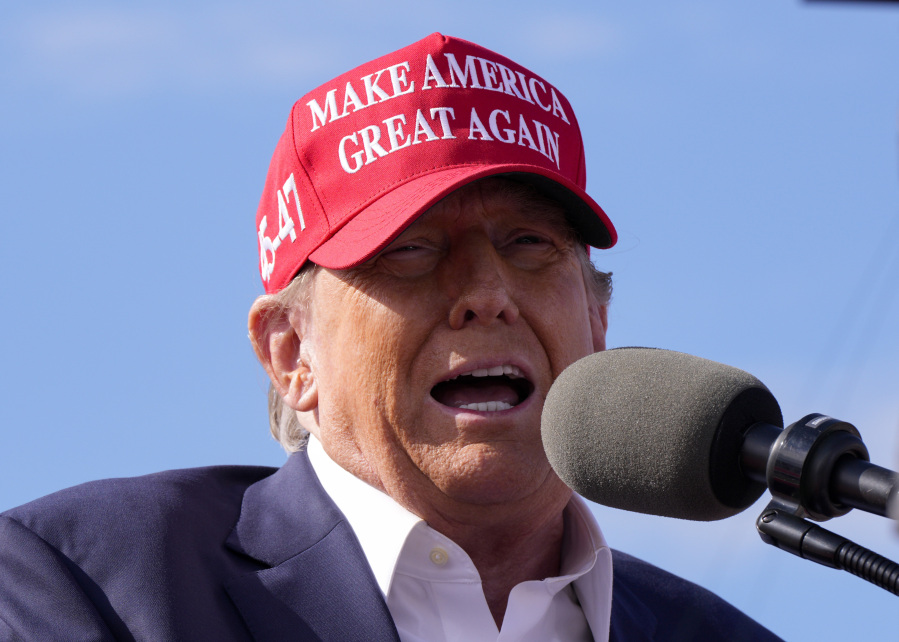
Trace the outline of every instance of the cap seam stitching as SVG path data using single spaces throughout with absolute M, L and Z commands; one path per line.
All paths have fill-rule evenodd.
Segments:
M 318 202 L 325 219 L 328 229 L 325 238 L 329 237 L 332 230 L 332 226 L 325 199 L 316 187 L 316 183 L 313 179 L 313 175 L 317 174 L 305 151 L 301 155 L 297 141 L 296 131 L 297 127 L 293 117 L 301 101 L 297 101 L 294 105 L 294 113 L 291 117 L 291 141 L 295 156 L 299 165 L 303 170 L 307 178 L 312 192 Z M 297 116 L 296 123 L 300 120 Z

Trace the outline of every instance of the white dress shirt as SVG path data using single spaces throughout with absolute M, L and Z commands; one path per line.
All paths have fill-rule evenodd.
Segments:
M 612 564 L 611 553 L 593 516 L 583 499 L 575 494 L 564 511 L 565 528 L 560 576 L 520 583 L 511 591 L 501 630 L 497 628 L 486 601 L 478 572 L 470 558 L 460 547 L 383 493 L 358 479 L 331 460 L 314 435 L 308 445 L 309 458 L 322 486 L 345 516 L 356 534 L 403 642 L 552 641 L 607 640 L 609 630 L 612 590 Z

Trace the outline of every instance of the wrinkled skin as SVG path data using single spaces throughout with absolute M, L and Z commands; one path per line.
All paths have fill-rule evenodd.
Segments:
M 560 208 L 544 200 L 508 192 L 502 180 L 488 179 L 461 188 L 426 212 L 376 256 L 354 269 L 318 271 L 313 285 L 310 317 L 292 313 L 272 351 L 256 349 L 279 391 L 334 460 L 361 479 L 382 490 L 465 548 L 481 570 L 487 594 L 491 559 L 531 545 L 549 551 L 549 560 L 533 554 L 528 575 L 545 577 L 557 571 L 562 511 L 571 494 L 550 468 L 542 447 L 539 428 L 543 400 L 556 377 L 573 361 L 605 348 L 606 308 L 595 300 L 585 283 L 576 245 Z M 459 374 L 502 365 L 516 366 L 531 384 L 532 392 L 515 407 L 495 412 L 470 410 L 440 403 L 432 394 L 435 385 Z M 511 396 L 507 388 L 464 391 L 451 398 L 456 405 L 470 397 Z

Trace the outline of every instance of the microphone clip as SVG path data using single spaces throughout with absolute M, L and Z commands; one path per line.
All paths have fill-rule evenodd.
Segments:
M 800 517 L 808 517 L 816 521 L 823 521 L 846 513 L 853 508 L 834 499 L 832 485 L 838 465 L 851 459 L 866 462 L 870 460 L 868 450 L 862 441 L 858 430 L 851 424 L 820 414 L 813 413 L 806 416 L 784 429 L 771 446 L 767 460 L 765 475 L 767 485 L 773 497 L 780 499 L 787 506 L 795 506 L 793 513 Z
M 829 567 L 845 570 L 899 596 L 899 565 L 803 518 L 822 521 L 845 514 L 854 507 L 884 516 L 899 487 L 896 473 L 870 464 L 868 452 L 857 429 L 850 424 L 821 414 L 810 414 L 785 429 L 769 444 L 764 478 L 773 498 L 758 518 L 756 526 L 763 541 L 782 550 Z M 745 462 L 753 462 L 758 475 L 761 449 L 758 444 L 769 440 L 774 432 L 760 428 L 755 431 Z
M 763 541 L 800 557 L 830 567 L 846 571 L 899 596 L 899 564 L 894 562 L 839 535 L 827 530 L 796 515 L 785 505 L 777 499 L 773 499 L 757 519 L 756 526 Z

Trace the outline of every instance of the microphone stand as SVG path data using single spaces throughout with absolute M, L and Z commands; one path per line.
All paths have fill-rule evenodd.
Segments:
M 888 507 L 899 508 L 899 474 L 869 463 L 868 453 L 856 428 L 850 424 L 819 414 L 810 414 L 783 430 L 767 424 L 755 424 L 748 430 L 744 439 L 741 463 L 745 474 L 753 479 L 766 483 L 773 497 L 756 522 L 762 540 L 781 549 L 823 565 L 847 571 L 899 596 L 899 565 L 803 518 L 823 521 L 842 515 L 855 507 L 886 517 Z
M 773 499 L 756 521 L 757 528 L 763 541 L 800 557 L 829 567 L 847 571 L 894 594 L 899 596 L 899 565 L 841 536 L 803 519 L 786 510 L 778 500 Z

